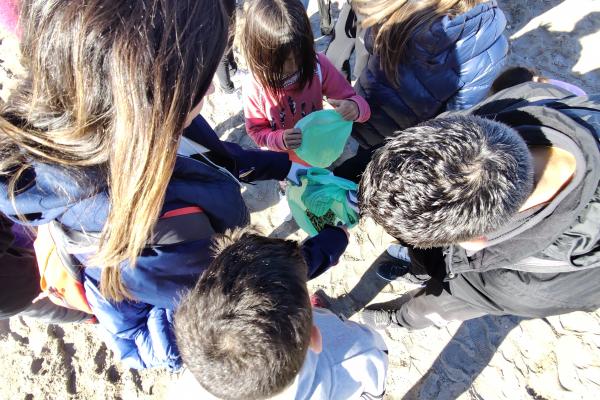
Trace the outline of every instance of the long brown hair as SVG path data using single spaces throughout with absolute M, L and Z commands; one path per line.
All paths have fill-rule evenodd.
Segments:
M 0 173 L 10 176 L 10 194 L 13 198 L 16 185 L 22 175 L 34 162 L 54 164 L 76 172 L 93 165 L 104 171 L 110 199 L 109 215 L 102 232 L 99 250 L 93 264 L 103 266 L 100 288 L 106 298 L 117 301 L 132 297 L 121 281 L 119 264 L 127 260 L 132 268 L 145 244 L 161 211 L 167 186 L 175 164 L 177 147 L 187 115 L 207 91 L 227 42 L 229 16 L 223 3 L 230 0 L 35 0 L 24 3 L 22 14 L 23 38 L 21 46 L 23 63 L 28 73 L 0 112 Z
M 358 14 L 367 16 L 361 24 L 365 27 L 375 26 L 374 52 L 380 57 L 381 67 L 389 81 L 398 86 L 398 65 L 402 63 L 410 40 L 414 32 L 419 28 L 427 25 L 446 15 L 453 16 L 466 12 L 478 4 L 489 0 L 354 0 L 352 4 Z
M 274 92 L 279 92 L 282 88 L 287 77 L 283 71 L 284 63 L 290 54 L 294 54 L 299 70 L 298 84 L 300 89 L 309 85 L 314 76 L 316 64 L 316 55 L 314 47 L 314 39 L 309 19 L 303 6 L 299 0 L 253 0 L 246 11 L 242 37 L 241 41 L 244 54 L 250 70 L 262 86 Z

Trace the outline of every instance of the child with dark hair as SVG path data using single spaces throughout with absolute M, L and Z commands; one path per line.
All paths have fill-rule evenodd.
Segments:
M 354 322 L 345 322 L 325 309 L 311 308 L 306 282 L 309 274 L 302 247 L 295 241 L 269 238 L 239 230 L 223 237 L 217 242 L 216 257 L 194 288 L 184 295 L 175 317 L 175 336 L 185 364 L 201 386 L 193 394 L 194 398 L 249 399 L 285 398 L 322 399 L 382 398 L 383 394 L 387 364 L 386 348 L 379 334 Z
M 242 39 L 242 44 L 250 72 L 249 78 L 243 87 L 244 112 L 246 120 L 246 129 L 250 137 L 260 146 L 279 151 L 288 151 L 298 148 L 302 141 L 302 131 L 293 127 L 301 118 L 312 112 L 323 108 L 323 95 L 327 96 L 330 104 L 347 120 L 365 122 L 370 116 L 370 108 L 366 101 L 356 93 L 344 77 L 323 54 L 316 54 L 314 47 L 314 40 L 310 23 L 303 6 L 299 0 L 256 0 L 250 5 L 247 11 Z
M 575 85 L 560 80 L 548 78 L 540 75 L 535 69 L 519 66 L 509 68 L 500 74 L 493 83 L 490 90 L 490 94 L 494 94 L 502 90 L 527 82 L 532 82 L 548 83 L 566 90 L 578 96 L 585 96 L 586 92 Z

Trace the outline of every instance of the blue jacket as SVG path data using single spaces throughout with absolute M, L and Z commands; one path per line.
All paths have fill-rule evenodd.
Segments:
M 87 261 L 87 257 L 80 257 L 85 266 L 84 283 L 88 300 L 100 324 L 100 331 L 117 356 L 134 368 L 162 366 L 172 369 L 180 368 L 181 362 L 172 331 L 172 316 L 182 291 L 193 286 L 211 259 L 211 238 L 171 245 L 147 247 L 138 258 L 135 268 L 130 268 L 126 262 L 121 265 L 122 280 L 129 291 L 137 301 L 108 302 L 98 290 L 101 269 L 92 267 Z M 20 190 L 16 197 L 16 208 L 35 226 L 55 220 L 72 229 L 91 232 L 101 231 L 108 215 L 109 201 L 105 178 L 101 170 L 91 168 L 76 177 L 58 166 L 36 164 L 19 183 Z M 202 208 L 215 232 L 222 233 L 227 229 L 242 226 L 249 222 L 249 213 L 241 196 L 239 184 L 233 177 L 210 165 L 185 156 L 178 156 L 171 180 L 167 189 L 162 213 L 194 204 Z M 197 117 L 183 135 L 208 148 L 209 158 L 225 168 L 235 176 L 244 176 L 244 181 L 271 179 L 284 180 L 290 168 L 287 154 L 255 150 L 245 150 L 236 144 L 220 141 L 213 130 L 202 117 Z M 335 263 L 346 247 L 347 239 L 344 232 L 336 228 L 327 228 L 318 236 L 306 242 L 303 249 L 311 274 L 317 274 Z M 9 197 L 6 180 L 0 177 L 0 211 L 19 223 Z
M 376 55 L 371 56 L 356 85 L 357 93 L 365 97 L 371 108 L 372 118 L 364 124 L 356 124 L 353 134 L 363 147 L 370 147 L 378 144 L 395 131 L 407 128 L 429 119 L 444 111 L 466 109 L 478 103 L 486 96 L 491 85 L 503 67 L 508 49 L 508 42 L 503 34 L 506 24 L 506 18 L 494 0 L 476 6 L 467 12 L 452 18 L 445 16 L 430 24 L 417 29 L 408 43 L 403 63 L 397 66 L 399 86 L 395 86 L 388 80 L 380 66 L 380 58 Z M 365 33 L 366 48 L 372 53 L 374 36 L 371 29 Z

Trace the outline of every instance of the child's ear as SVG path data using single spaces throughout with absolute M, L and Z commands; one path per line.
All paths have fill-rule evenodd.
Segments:
M 319 328 L 314 325 L 311 328 L 311 335 L 310 340 L 309 347 L 313 352 L 318 354 L 321 353 L 322 349 L 322 337 Z

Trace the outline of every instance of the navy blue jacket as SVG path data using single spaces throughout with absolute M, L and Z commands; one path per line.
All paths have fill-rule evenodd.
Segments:
M 98 291 L 101 268 L 93 268 L 87 261 L 87 257 L 80 257 L 85 266 L 84 281 L 87 298 L 100 324 L 100 330 L 107 342 L 119 357 L 135 368 L 162 366 L 172 369 L 180 368 L 181 362 L 172 332 L 172 316 L 182 290 L 193 287 L 211 259 L 211 238 L 178 244 L 147 247 L 138 258 L 135 269 L 124 262 L 121 267 L 122 279 L 126 287 L 137 301 L 109 302 Z M 35 164 L 18 185 L 22 189 L 16 196 L 16 207 L 34 226 L 57 220 L 67 227 L 80 231 L 97 232 L 102 230 L 108 214 L 109 201 L 105 178 L 101 170 L 91 168 L 75 176 L 55 165 Z M 171 180 L 168 186 L 162 212 L 193 205 L 202 207 L 216 233 L 222 233 L 227 229 L 246 225 L 249 221 L 249 213 L 241 196 L 239 183 L 230 175 L 210 165 L 185 156 L 178 156 Z M 233 176 L 244 176 L 244 181 L 272 179 L 283 180 L 291 167 L 286 153 L 242 149 L 237 144 L 220 141 L 215 133 L 202 117 L 197 117 L 183 135 L 208 148 L 210 159 L 229 170 Z M 305 242 L 303 250 L 311 274 L 318 274 L 335 263 L 347 245 L 347 236 L 339 228 L 327 228 L 319 235 Z M 8 196 L 6 179 L 0 178 L 0 210 L 17 223 L 16 213 Z
M 431 24 L 418 28 L 408 42 L 404 60 L 397 68 L 399 87 L 390 83 L 380 65 L 380 58 L 376 54 L 371 56 L 356 85 L 357 92 L 367 100 L 371 108 L 371 119 L 364 124 L 355 124 L 354 137 L 366 148 L 380 143 L 395 131 L 407 128 L 429 119 L 444 111 L 466 109 L 480 102 L 486 95 L 494 80 L 503 67 L 508 49 L 508 42 L 503 34 L 506 24 L 506 18 L 494 0 L 477 5 L 467 12 L 451 18 L 444 16 Z M 374 37 L 371 29 L 366 32 L 366 47 L 372 54 Z

